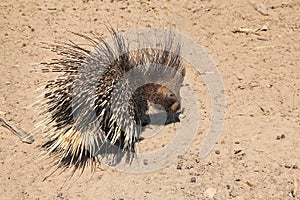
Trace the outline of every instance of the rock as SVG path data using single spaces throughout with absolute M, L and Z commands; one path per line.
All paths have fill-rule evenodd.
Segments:
M 216 193 L 216 189 L 211 187 L 209 188 L 204 192 L 204 196 L 210 199 L 214 198 L 214 196 Z
M 281 136 L 279 134 L 276 138 L 276 140 L 280 140 L 281 138 Z
M 144 159 L 143 163 L 145 164 L 143 165 L 148 165 L 148 160 L 146 159 Z
M 289 169 L 290 168 L 293 166 L 287 164 L 285 165 L 284 166 L 284 167 Z
M 298 166 L 297 165 L 293 165 L 292 168 L 294 169 L 298 169 Z
M 192 177 L 191 180 L 191 182 L 195 183 L 196 181 L 196 177 Z
M 262 31 L 268 31 L 268 26 L 267 25 L 263 25 L 260 29 Z
M 186 115 L 181 113 L 182 114 L 178 114 L 180 115 L 178 116 L 181 121 L 183 119 L 186 118 Z

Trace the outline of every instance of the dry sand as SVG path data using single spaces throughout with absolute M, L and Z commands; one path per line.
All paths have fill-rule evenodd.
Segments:
M 1 0 L 0 5 L 1 24 L 0 33 L 1 44 L 0 59 L 1 74 L 0 85 L 0 112 L 10 121 L 28 132 L 33 130 L 37 113 L 30 106 L 39 94 L 35 89 L 41 87 L 56 74 L 41 74 L 35 70 L 40 62 L 48 61 L 55 56 L 42 48 L 41 42 L 66 41 L 70 39 L 78 40 L 70 31 L 86 34 L 95 31 L 108 35 L 105 25 L 109 23 L 120 31 L 146 27 L 167 27 L 182 32 L 204 47 L 214 62 L 223 78 L 227 102 L 226 121 L 220 138 L 213 150 L 206 158 L 200 159 L 198 155 L 209 122 L 210 110 L 210 98 L 204 85 L 190 72 L 190 83 L 194 84 L 194 90 L 200 102 L 201 119 L 199 132 L 187 151 L 177 161 L 162 169 L 149 173 L 135 174 L 117 171 L 101 164 L 93 174 L 87 169 L 80 177 L 77 173 L 69 180 L 70 172 L 55 174 L 44 181 L 45 176 L 49 173 L 47 163 L 38 161 L 39 147 L 43 140 L 42 135 L 34 135 L 34 144 L 26 144 L 19 142 L 18 138 L 6 129 L 0 126 L 0 189 L 1 199 L 207 199 L 212 198 L 219 199 L 300 199 L 300 64 L 300 0 L 281 1 L 277 0 L 258 1 L 218 0 L 180 1 L 100 1 L 96 0 L 70 1 L 43 1 L 25 0 L 15 1 Z M 276 140 L 281 135 L 286 136 Z

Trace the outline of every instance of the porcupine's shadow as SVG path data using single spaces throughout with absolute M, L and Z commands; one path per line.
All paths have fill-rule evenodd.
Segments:
M 165 111 L 165 110 L 162 106 L 158 104 L 153 104 L 155 105 L 150 106 L 148 113 L 143 116 L 142 123 L 143 128 L 146 128 L 147 125 L 155 125 L 162 126 L 174 123 L 180 122 L 179 115 L 184 113 L 184 108 L 183 108 L 179 111 L 175 113 L 170 113 Z
M 131 162 L 136 156 L 136 152 L 134 148 L 124 150 L 124 142 L 125 138 L 121 137 L 121 139 L 116 141 L 117 142 L 113 145 L 109 142 L 102 143 L 102 148 L 98 150 L 96 154 L 93 154 L 101 161 L 103 161 L 110 166 L 114 166 L 120 163 L 125 156 L 125 160 L 127 163 L 131 163 Z M 143 116 L 142 121 L 142 133 L 148 126 L 149 125 L 157 125 L 161 126 L 168 125 L 168 124 L 180 122 L 179 116 L 183 111 L 172 114 L 161 110 L 155 113 L 147 114 Z M 141 137 L 141 135 L 135 143 L 137 143 L 145 139 L 145 138 Z M 151 122 L 151 119 L 165 119 L 163 120 L 152 120 Z M 166 117 L 163 116 L 166 115 Z
M 99 148 L 94 151 L 96 152 L 90 152 L 87 150 L 83 150 L 83 155 L 74 155 L 76 156 L 70 154 L 65 156 L 59 156 L 59 150 L 54 156 L 58 157 L 63 159 L 53 159 L 57 161 L 56 165 L 63 166 L 64 169 L 74 165 L 75 169 L 74 172 L 78 169 L 85 169 L 89 165 L 94 166 L 96 162 L 100 161 L 105 163 L 110 166 L 114 166 L 121 162 L 125 156 L 126 162 L 130 163 L 135 157 L 136 153 L 134 148 L 130 149 L 124 149 L 124 142 L 125 138 L 121 136 L 121 139 L 117 140 L 113 145 L 110 140 L 102 142 L 100 139 L 96 142 Z M 144 115 L 142 122 L 142 132 L 150 125 L 157 125 L 161 126 L 166 125 L 173 123 L 180 122 L 179 116 L 183 111 L 172 114 L 161 110 L 154 113 Z M 54 141 L 48 141 L 42 145 L 42 148 L 50 148 L 53 144 Z M 136 142 L 137 143 L 145 139 L 145 138 L 141 137 L 140 136 Z M 154 118 L 156 120 L 150 120 Z M 158 120 L 163 119 L 165 120 Z
M 164 118 L 165 113 L 163 112 L 159 112 L 157 113 L 149 114 L 144 116 L 144 118 L 142 122 L 142 126 L 145 127 L 148 125 L 166 125 L 174 123 L 180 122 L 179 115 L 182 113 L 180 112 L 174 114 L 170 113 L 165 114 L 167 115 L 165 121 L 163 120 L 150 120 L 153 119 L 160 119 Z

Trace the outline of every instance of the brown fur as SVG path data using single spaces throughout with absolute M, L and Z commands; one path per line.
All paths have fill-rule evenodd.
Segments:
M 181 107 L 179 98 L 168 88 L 159 84 L 153 83 L 149 83 L 137 89 L 134 94 L 134 98 L 136 105 L 136 109 L 137 118 L 142 121 L 142 117 L 146 114 L 149 108 L 148 107 L 148 102 L 161 105 L 165 110 L 167 113 L 171 113 L 173 114 L 177 112 Z

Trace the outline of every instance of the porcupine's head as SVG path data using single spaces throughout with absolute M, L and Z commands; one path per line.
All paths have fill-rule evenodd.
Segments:
M 178 115 L 180 113 L 176 113 L 181 109 L 181 105 L 179 91 L 173 91 L 166 86 L 160 84 L 154 83 L 148 83 L 150 84 L 146 84 L 136 90 L 143 99 L 151 104 L 157 104 L 163 107 L 165 111 L 167 114 L 167 118 L 165 124 L 179 122 Z M 150 123 L 150 119 L 146 117 L 145 119 L 145 117 L 141 119 L 145 120 L 146 118 L 146 121 L 142 121 L 143 126 L 144 125 L 148 125 L 146 124 Z M 147 108 L 144 108 L 144 112 L 139 112 L 145 115 L 149 107 L 145 107 Z M 136 97 L 136 100 L 140 98 Z
M 134 150 L 134 144 L 139 141 L 139 129 L 136 125 L 142 125 L 143 117 L 148 111 L 148 102 L 161 105 L 169 113 L 174 114 L 181 108 L 179 92 L 185 73 L 179 54 L 180 48 L 172 43 L 171 38 L 161 51 L 145 48 L 131 52 L 125 52 L 128 48 L 125 39 L 111 30 L 115 47 L 114 49 L 99 36 L 96 40 L 80 35 L 91 42 L 95 50 L 87 50 L 73 43 L 51 46 L 51 50 L 59 54 L 62 58 L 46 64 L 47 67 L 64 73 L 63 75 L 47 84 L 44 104 L 46 108 L 45 112 L 47 116 L 45 122 L 47 129 L 45 134 L 48 140 L 44 145 L 50 153 L 58 153 L 58 165 L 80 167 L 84 168 L 88 159 L 95 161 L 99 153 L 106 151 L 103 144 L 118 145 L 123 150 Z M 148 79 L 148 77 L 156 77 L 138 88 L 131 88 L 131 82 Z M 135 78 L 126 78 L 126 74 L 138 68 L 138 66 L 145 66 L 138 69 L 142 75 Z M 175 48 L 175 53 L 171 53 L 171 48 Z M 165 82 L 172 86 L 161 84 Z M 165 71 L 170 68 L 171 73 Z M 162 70 L 160 66 L 167 68 Z M 154 63 L 154 67 L 150 65 Z
M 163 86 L 159 85 L 156 90 L 152 95 L 149 100 L 154 103 L 157 104 L 161 105 L 166 111 L 167 113 L 171 113 L 173 114 L 180 110 L 181 106 L 180 100 L 178 96 L 171 90 L 165 86 Z M 156 86 L 154 83 L 154 87 Z

